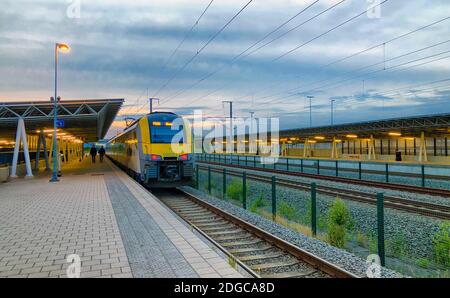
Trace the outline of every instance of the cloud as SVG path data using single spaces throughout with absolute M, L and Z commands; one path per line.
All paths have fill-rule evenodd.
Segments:
M 414 87 L 394 94 L 384 94 L 387 90 L 447 78 L 450 68 L 450 59 L 398 72 L 382 71 L 371 76 L 365 75 L 383 65 L 357 72 L 363 76 L 337 84 L 360 68 L 445 40 L 450 33 L 447 21 L 389 43 L 384 50 L 380 47 L 327 67 L 332 62 L 446 17 L 450 7 L 450 2 L 442 0 L 426 1 L 389 1 L 382 7 L 380 19 L 369 19 L 365 15 L 335 30 L 316 39 L 280 60 L 272 61 L 279 55 L 297 46 L 304 44 L 367 8 L 367 1 L 348 1 L 247 57 L 232 61 L 234 57 L 301 10 L 313 1 L 287 0 L 255 1 L 196 57 L 195 53 L 247 2 L 241 0 L 215 1 L 208 11 L 170 61 L 170 55 L 187 33 L 208 2 L 197 0 L 136 1 L 126 2 L 116 0 L 80 1 L 81 19 L 67 18 L 68 2 L 44 0 L 5 0 L 0 15 L 0 100 L 48 99 L 53 90 L 54 45 L 55 41 L 67 41 L 72 47 L 71 53 L 60 57 L 59 89 L 63 98 L 124 97 L 133 108 L 125 108 L 121 113 L 136 112 L 146 101 L 148 87 L 149 96 L 161 97 L 161 108 L 187 115 L 198 107 L 212 114 L 223 114 L 222 100 L 235 100 L 235 114 L 246 114 L 253 110 L 256 116 L 278 115 L 285 126 L 309 126 L 309 115 L 305 106 L 305 96 L 314 95 L 314 123 L 318 125 L 329 122 L 329 101 L 334 98 L 336 109 L 336 122 L 360 120 L 387 115 L 394 117 L 404 116 L 406 112 L 423 114 L 448 110 L 448 93 L 441 91 L 418 94 Z M 266 40 L 271 39 L 302 23 L 339 1 L 327 0 L 318 3 Z M 388 63 L 387 67 L 448 49 L 447 44 Z M 194 55 L 192 62 L 185 69 L 180 70 Z M 160 88 L 173 77 L 172 82 Z

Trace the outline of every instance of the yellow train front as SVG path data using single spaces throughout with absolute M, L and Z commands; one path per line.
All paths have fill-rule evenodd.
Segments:
M 106 146 L 106 154 L 120 167 L 126 171 L 137 180 L 151 187 L 173 187 L 187 184 L 191 181 L 193 174 L 192 141 L 192 135 L 189 123 L 188 121 L 173 113 L 165 112 L 154 112 L 147 115 L 134 122 L 124 130 L 124 132 L 110 140 Z

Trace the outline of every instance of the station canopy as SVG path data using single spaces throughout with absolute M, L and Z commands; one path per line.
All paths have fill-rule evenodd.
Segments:
M 375 138 L 387 136 L 391 132 L 396 132 L 406 136 L 420 136 L 421 132 L 425 132 L 426 136 L 441 136 L 450 134 L 450 113 L 444 114 L 419 116 L 403 118 L 399 118 L 362 122 L 334 125 L 315 127 L 310 128 L 292 129 L 280 131 L 280 137 L 297 137 L 304 138 L 318 136 L 323 136 L 327 138 L 338 137 L 344 137 L 353 133 L 359 137 L 370 137 L 372 134 Z
M 104 137 L 115 118 L 125 99 L 81 99 L 79 100 L 62 100 L 58 104 L 57 118 L 62 130 L 81 139 L 85 142 L 94 142 Z M 16 132 L 18 119 L 23 118 L 27 134 L 31 134 L 40 130 L 50 130 L 53 128 L 54 106 L 54 102 L 50 101 L 24 101 L 20 102 L 0 102 L 0 137 L 5 138 L 14 139 Z

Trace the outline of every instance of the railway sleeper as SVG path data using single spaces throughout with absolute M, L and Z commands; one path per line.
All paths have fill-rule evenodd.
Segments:
M 205 208 L 198 206 L 180 207 L 182 206 L 170 206 L 173 208 L 178 211 L 196 211 L 205 210 Z
M 229 252 L 234 255 L 246 254 L 247 253 L 258 252 L 265 251 L 273 249 L 273 247 L 271 246 L 263 246 L 261 247 L 256 247 L 244 248 L 230 249 Z
M 298 264 L 298 261 L 296 260 L 292 260 L 294 261 L 283 262 L 279 262 L 265 263 L 252 265 L 248 266 L 257 273 L 261 271 L 271 269 L 278 268 L 289 267 Z
M 240 257 L 238 257 L 239 259 L 240 260 L 244 262 L 257 260 L 261 260 L 277 258 L 283 255 L 282 253 L 278 252 L 277 253 L 273 253 L 263 254 L 252 255 Z
M 212 226 L 211 227 L 197 226 L 203 231 L 210 235 L 213 235 L 217 231 L 221 231 L 228 230 L 236 227 L 228 223 L 228 225 Z
M 219 220 L 222 219 L 218 216 L 214 214 L 196 215 L 189 216 L 180 214 L 183 217 L 187 218 L 188 220 L 198 222 L 203 220 L 209 222 L 216 220 Z
M 233 226 L 232 226 L 230 230 L 223 230 L 223 229 L 218 231 L 212 232 L 207 232 L 208 235 L 214 237 L 214 236 L 231 235 L 238 234 L 244 232 L 240 229 L 238 229 Z
M 251 235 L 247 233 L 243 234 L 233 233 L 235 234 L 230 234 L 223 236 L 212 236 L 214 240 L 221 242 L 222 241 L 226 241 L 242 239 L 251 239 L 253 238 L 252 235 Z M 242 233 L 242 231 L 238 232 L 241 233 Z
M 187 210 L 178 210 L 179 213 L 187 216 L 193 215 L 191 216 L 198 215 L 203 215 L 210 214 L 210 212 L 204 209 L 202 210 L 193 211 Z
M 226 221 L 222 220 L 213 221 L 205 221 L 201 220 L 203 221 L 195 221 L 195 223 L 198 227 L 203 229 L 204 228 L 216 227 L 220 227 L 230 225 L 230 223 Z
M 264 278 L 302 278 L 307 277 L 317 272 L 317 270 L 311 269 L 304 271 L 292 271 L 288 272 L 276 273 L 262 274 L 261 277 Z
M 244 241 L 235 241 L 223 243 L 221 243 L 221 246 L 226 247 L 238 247 L 256 245 L 264 242 L 260 239 L 256 238 L 253 239 L 249 239 Z

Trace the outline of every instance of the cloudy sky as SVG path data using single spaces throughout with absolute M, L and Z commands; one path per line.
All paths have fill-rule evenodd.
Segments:
M 191 114 L 193 109 L 203 109 L 209 116 L 224 116 L 227 112 L 222 100 L 233 100 L 235 116 L 247 116 L 253 110 L 256 117 L 279 116 L 282 128 L 309 127 L 309 107 L 306 96 L 312 95 L 313 125 L 330 124 L 330 102 L 334 100 L 334 122 L 339 123 L 422 114 L 450 112 L 450 2 L 446 0 L 389 0 L 385 2 L 373 0 L 253 0 L 229 24 L 225 26 L 250 0 L 140 0 L 130 1 L 108 0 L 3 0 L 0 12 L 0 101 L 19 100 L 48 100 L 53 90 L 54 42 L 68 42 L 72 51 L 60 59 L 60 94 L 63 99 L 86 98 L 126 98 L 126 103 L 121 115 L 147 112 L 147 95 L 160 98 L 159 110 L 171 110 L 186 115 Z M 195 26 L 196 21 L 210 3 L 207 10 Z M 112 130 L 118 129 L 122 122 L 117 121 Z M 381 6 L 364 11 L 381 2 Z

